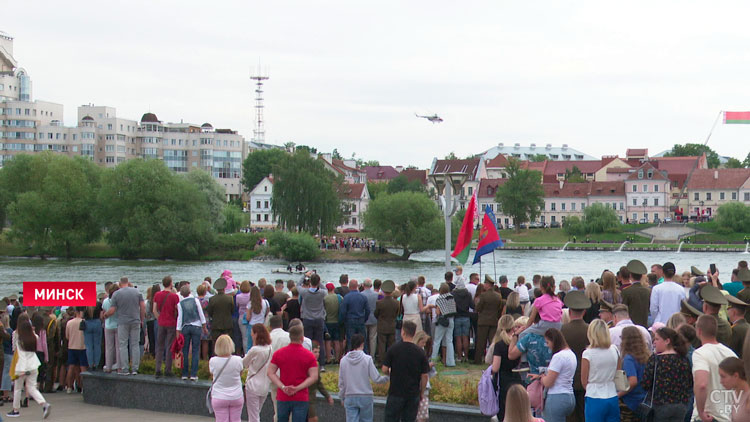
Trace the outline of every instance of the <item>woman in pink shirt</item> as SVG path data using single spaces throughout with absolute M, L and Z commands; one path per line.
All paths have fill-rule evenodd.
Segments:
M 533 332 L 542 335 L 550 328 L 562 329 L 562 303 L 559 298 L 555 295 L 555 281 L 553 276 L 545 276 L 541 278 L 540 287 L 542 291 L 542 295 L 534 301 L 529 320 L 529 324 L 526 332 Z M 536 320 L 538 314 L 541 320 L 537 323 L 532 325 L 532 322 Z

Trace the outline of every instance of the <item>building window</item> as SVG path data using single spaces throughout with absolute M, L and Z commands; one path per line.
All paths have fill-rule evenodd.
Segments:
M 256 201 L 256 208 L 259 209 L 261 208 L 261 201 Z
M 648 185 L 643 185 L 643 192 L 648 192 Z
M 556 220 L 556 216 L 552 215 L 554 216 L 551 216 L 551 222 L 555 222 Z
M 352 217 L 352 224 L 355 225 L 357 224 L 357 221 L 356 217 Z
M 720 192 L 720 198 L 718 199 L 722 200 L 725 200 L 725 194 L 724 192 Z
M 269 201 L 264 201 L 264 208 L 267 209 L 269 208 Z
M 695 193 L 694 194 L 694 200 L 698 201 L 699 199 L 699 193 L 697 192 Z
M 737 200 L 737 192 L 732 192 L 732 200 Z
M 637 223 L 637 213 L 633 213 L 632 216 L 633 221 Z
M 573 203 L 571 203 L 571 211 L 575 211 L 576 207 L 576 205 L 573 201 Z
M 586 204 L 582 202 L 581 205 L 581 210 L 585 210 L 586 206 Z
M 659 219 L 659 215 L 660 214 L 656 213 L 654 215 L 654 221 L 657 221 Z
M 649 217 L 648 213 L 644 213 L 643 216 L 644 214 L 644 218 L 647 222 L 649 218 Z
M 744 195 L 744 201 L 750 201 L 750 192 L 745 192 Z
M 561 203 L 561 210 L 564 211 L 566 210 L 566 205 L 565 203 Z
M 256 221 L 259 222 L 261 221 L 261 216 L 262 215 L 258 214 L 256 216 Z
M 654 206 L 659 206 L 659 200 L 658 198 L 654 198 Z
M 266 186 L 264 186 L 264 192 L 267 192 L 268 191 L 268 187 Z
M 624 202 L 620 202 L 620 210 L 623 211 L 624 209 Z
M 351 211 L 352 213 L 356 213 L 357 209 L 356 205 L 352 204 L 351 207 Z
M 712 193 L 708 192 L 706 194 L 706 200 L 710 201 L 711 199 L 712 201 Z
M 556 203 L 553 202 L 549 205 L 551 205 L 551 211 L 556 211 Z
M 654 192 L 659 192 L 659 187 L 658 185 L 654 185 Z
M 268 222 L 269 221 L 268 214 L 264 214 L 264 222 Z
M 635 198 L 633 198 L 633 206 L 637 206 L 637 199 Z
M 633 184 L 632 186 L 632 190 L 633 192 L 637 192 L 637 185 Z
M 473 187 L 468 187 L 468 194 L 470 197 L 473 193 Z

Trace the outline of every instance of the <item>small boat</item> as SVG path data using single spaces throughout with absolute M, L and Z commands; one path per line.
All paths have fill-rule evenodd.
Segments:
M 297 270 L 293 268 L 291 271 L 287 268 L 276 268 L 272 270 L 272 273 L 283 274 L 303 274 L 307 271 L 306 269 L 302 270 Z

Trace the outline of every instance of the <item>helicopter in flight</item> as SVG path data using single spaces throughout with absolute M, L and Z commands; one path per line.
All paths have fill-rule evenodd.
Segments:
M 426 116 L 419 115 L 415 113 L 415 116 L 419 118 L 424 118 L 428 120 L 434 124 L 435 123 L 439 123 L 443 122 L 443 119 L 441 118 L 436 114 L 434 114 L 430 116 L 424 115 Z

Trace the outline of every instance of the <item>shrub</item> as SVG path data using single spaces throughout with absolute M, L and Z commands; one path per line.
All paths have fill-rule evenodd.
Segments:
M 271 254 L 285 258 L 290 261 L 309 261 L 313 260 L 319 255 L 320 251 L 318 243 L 314 237 L 307 233 L 291 233 L 278 231 L 270 234 L 268 240 Z
M 621 229 L 619 219 L 614 209 L 607 207 L 602 204 L 597 203 L 587 207 L 584 212 L 584 222 L 586 233 L 615 233 L 620 232 Z
M 747 206 L 739 202 L 731 202 L 718 207 L 716 219 L 719 231 L 723 230 L 723 234 L 727 234 L 733 232 L 750 232 L 750 206 Z
M 586 233 L 585 227 L 583 223 L 579 217 L 575 216 L 572 216 L 565 219 L 563 223 L 563 228 L 566 233 L 571 236 L 578 235 L 582 235 Z

